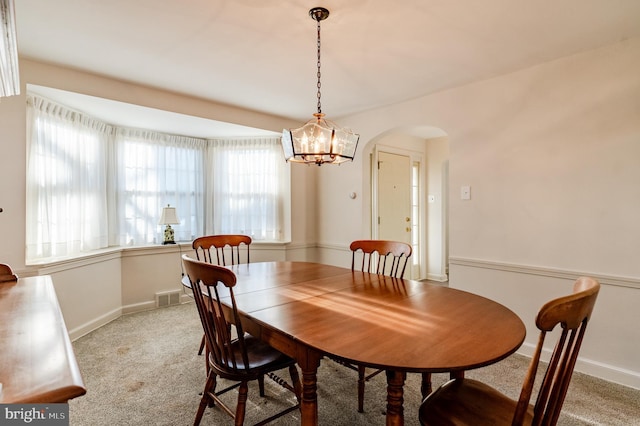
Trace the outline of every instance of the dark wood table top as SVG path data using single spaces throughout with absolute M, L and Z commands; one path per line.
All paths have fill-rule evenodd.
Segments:
M 444 286 L 353 271 L 349 269 L 307 262 L 267 262 L 229 267 L 236 273 L 238 282 L 235 291 L 238 307 L 251 317 L 293 337 L 303 343 L 322 352 L 374 367 L 417 372 L 446 372 L 472 369 L 493 363 L 513 353 L 524 342 L 525 326 L 519 317 L 505 306 L 483 297 Z
M 61 403 L 82 395 L 86 392 L 61 312 L 52 282 L 49 276 L 38 276 L 0 283 L 0 382 L 2 386 L 0 393 L 0 403 Z

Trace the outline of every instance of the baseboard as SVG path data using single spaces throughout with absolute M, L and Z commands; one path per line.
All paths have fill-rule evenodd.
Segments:
M 574 371 L 586 374 L 590 376 L 602 378 L 607 381 L 636 389 L 640 389 L 640 375 L 636 372 L 619 368 L 615 366 L 588 359 L 582 357 L 578 357 Z M 518 354 L 531 358 L 536 346 L 525 342 L 517 351 Z M 548 362 L 551 356 L 551 350 L 543 349 L 541 356 L 541 361 Z
M 129 314 L 149 310 L 155 309 L 159 309 L 156 305 L 155 300 L 154 300 L 123 306 L 122 310 L 122 314 Z M 188 303 L 192 303 L 194 299 L 191 295 L 183 291 L 180 296 L 180 304 Z
M 152 301 L 148 301 L 134 304 L 126 305 L 122 307 L 122 314 L 129 314 L 143 311 L 148 310 L 157 309 L 155 300 L 150 300 Z
M 71 341 L 74 341 L 83 336 L 97 329 L 122 316 L 123 312 L 123 308 L 117 308 L 105 314 L 69 331 L 68 333 Z
M 93 320 L 73 329 L 68 331 L 71 341 L 74 341 L 124 315 L 148 310 L 157 309 L 155 301 L 148 301 L 146 302 L 128 305 L 113 310 Z M 184 292 L 180 298 L 180 304 L 189 303 L 193 303 L 193 298 Z
M 444 282 L 448 281 L 448 277 L 445 273 L 445 275 L 428 274 L 427 276 L 427 280 L 437 281 L 440 282 Z

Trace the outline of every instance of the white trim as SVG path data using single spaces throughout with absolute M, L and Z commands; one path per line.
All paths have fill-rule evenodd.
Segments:
M 124 315 L 143 311 L 152 310 L 157 308 L 155 300 L 143 302 L 127 305 L 122 307 L 122 314 Z
M 38 265 L 34 265 L 37 269 L 37 275 L 46 275 L 74 269 L 121 258 L 121 250 L 106 250 L 104 251 L 98 251 L 85 255 Z
M 532 275 L 574 280 L 579 277 L 584 276 L 589 276 L 598 280 L 603 285 L 609 285 L 640 289 L 640 279 L 636 278 L 608 275 L 584 271 L 577 271 L 546 267 L 523 265 L 478 259 L 450 256 L 449 261 L 450 265 L 454 265 L 479 268 L 484 269 L 488 269 Z
M 582 373 L 591 376 L 601 378 L 608 381 L 640 390 L 640 373 L 625 369 L 620 368 L 610 364 L 605 364 L 594 360 L 578 357 L 574 371 Z M 516 352 L 531 359 L 535 350 L 535 345 L 525 342 Z M 548 363 L 552 353 L 551 349 L 543 348 L 541 355 L 541 361 Z
M 427 274 L 427 279 L 433 281 L 444 282 L 448 281 L 448 276 L 445 274 Z
M 339 250 L 340 251 L 351 252 L 349 246 L 335 244 L 319 243 L 318 244 L 314 246 L 319 249 Z
M 627 288 L 640 289 L 640 279 L 636 278 L 600 274 L 591 272 L 567 270 L 555 268 L 517 264 L 461 257 L 450 257 L 450 265 L 455 266 L 499 271 L 505 273 L 513 273 L 569 280 L 573 281 L 580 276 L 589 276 L 595 278 L 604 286 L 610 286 Z M 575 370 L 579 372 L 640 390 L 640 372 L 630 370 L 579 356 L 576 365 Z M 531 357 L 535 346 L 531 343 L 526 342 L 517 350 L 520 355 Z M 550 349 L 544 349 L 543 354 L 543 360 L 548 360 L 550 353 Z
M 95 318 L 88 322 L 80 326 L 68 331 L 71 340 L 74 341 L 83 336 L 97 329 L 122 316 L 123 312 L 123 308 L 117 308 L 99 317 Z
M 23 277 L 50 274 L 82 267 L 111 260 L 129 257 L 142 256 L 147 256 L 157 254 L 164 254 L 174 252 L 186 253 L 192 250 L 191 242 L 178 242 L 177 244 L 165 245 L 146 245 L 125 247 L 123 246 L 94 251 L 89 253 L 63 259 L 51 259 L 35 263 L 27 264 L 25 269 L 17 270 L 14 271 L 18 276 Z M 300 249 L 315 248 L 316 244 L 295 244 L 280 242 L 257 242 L 253 241 L 251 246 L 251 250 L 257 250 L 274 251 L 279 250 L 284 252 L 295 249 Z

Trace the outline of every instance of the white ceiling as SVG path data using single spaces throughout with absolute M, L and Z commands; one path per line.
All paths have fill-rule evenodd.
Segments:
M 268 0 L 15 0 L 19 51 L 23 57 L 84 70 L 118 79 L 170 90 L 245 108 L 305 121 L 316 111 L 316 24 L 307 13 L 312 6 L 323 6 L 331 10 L 331 16 L 322 23 L 322 109 L 329 119 L 414 98 L 453 87 L 503 74 L 640 35 L 640 0 L 326 0 L 320 1 Z

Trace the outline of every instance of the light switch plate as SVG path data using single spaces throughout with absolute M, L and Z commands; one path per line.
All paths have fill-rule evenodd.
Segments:
M 471 191 L 470 186 L 461 186 L 461 199 L 464 200 L 470 200 L 471 198 Z

